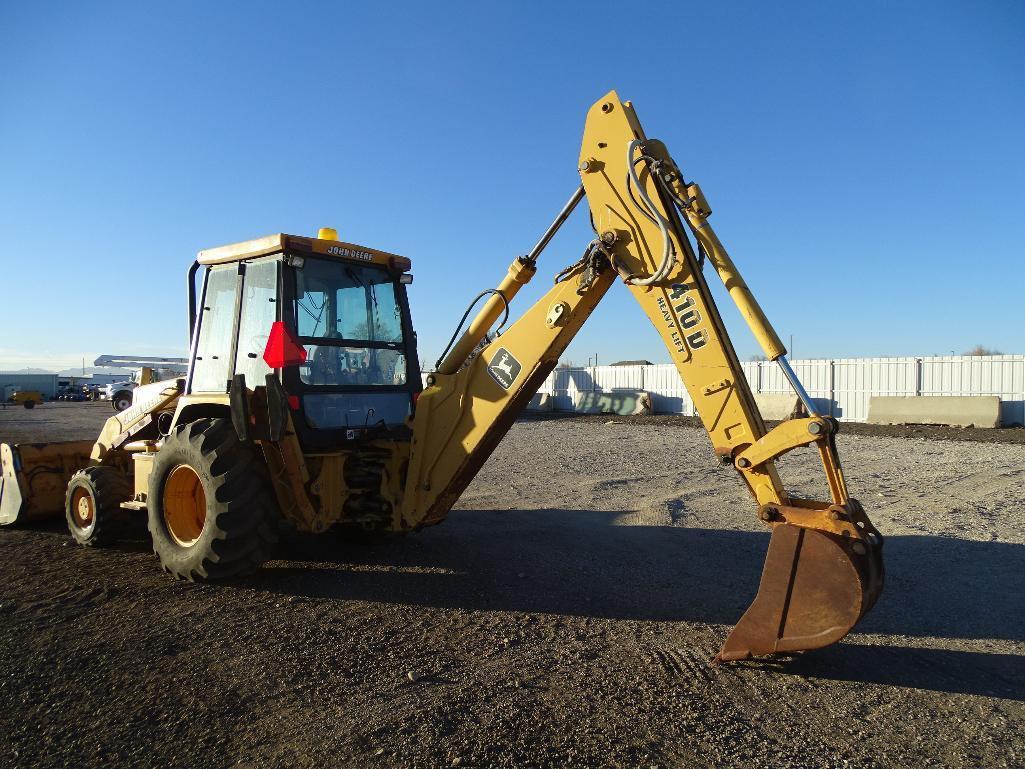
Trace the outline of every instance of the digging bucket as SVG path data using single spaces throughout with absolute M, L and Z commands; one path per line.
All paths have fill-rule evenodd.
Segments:
M 856 539 L 784 523 L 773 528 L 757 596 L 729 636 L 714 661 L 731 661 L 782 653 L 791 653 L 821 648 L 841 640 L 872 607 L 883 587 L 882 538 L 869 524 L 864 537 Z

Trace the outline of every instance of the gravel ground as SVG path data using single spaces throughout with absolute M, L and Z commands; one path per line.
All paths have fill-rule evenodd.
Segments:
M 788 661 L 708 667 L 707 662 L 755 593 L 767 539 L 734 472 L 714 465 L 706 435 L 676 418 L 644 420 L 552 419 L 518 422 L 444 524 L 386 545 L 356 547 L 325 537 L 293 540 L 257 576 L 232 585 L 178 585 L 161 574 L 145 540 L 95 552 L 72 545 L 60 526 L 0 531 L 0 710 L 4 715 L 2 766 L 524 766 L 579 767 L 764 766 L 828 767 L 1025 766 L 1025 526 L 1022 521 L 1025 447 L 1012 441 L 982 442 L 840 434 L 849 484 L 887 539 L 887 588 L 875 609 L 842 644 Z M 110 411 L 108 404 L 47 404 L 36 411 L 0 410 L 0 441 L 90 438 Z M 815 493 L 822 474 L 815 455 L 802 449 L 782 463 L 783 478 L 797 491 Z

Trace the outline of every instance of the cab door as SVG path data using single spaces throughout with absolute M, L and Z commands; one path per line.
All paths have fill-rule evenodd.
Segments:
M 187 388 L 188 393 L 226 393 L 233 375 L 244 373 L 248 389 L 264 384 L 266 373 L 274 373 L 262 358 L 273 322 L 280 319 L 279 258 L 273 257 L 245 262 L 211 266 L 208 270 L 197 318 L 197 336 Z

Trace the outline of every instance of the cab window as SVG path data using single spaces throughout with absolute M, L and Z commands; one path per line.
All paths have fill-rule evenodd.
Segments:
M 395 275 L 383 267 L 307 256 L 295 272 L 295 290 L 292 310 L 297 334 L 307 353 L 306 361 L 296 368 L 306 423 L 314 429 L 364 428 L 375 425 L 401 425 L 411 412 L 412 401 L 407 374 L 409 363 L 403 336 L 403 294 Z
M 406 356 L 397 350 L 327 345 L 305 345 L 308 361 L 299 368 L 301 381 L 308 385 L 406 385 Z
M 266 375 L 274 371 L 264 362 L 263 355 L 272 325 L 277 319 L 278 259 L 269 259 L 246 264 L 243 277 L 241 313 L 235 373 L 245 375 L 247 385 L 250 389 L 264 384 Z
M 231 372 L 231 349 L 238 264 L 211 267 L 208 273 L 199 319 L 199 336 L 191 382 L 191 392 L 221 393 L 226 392 Z
M 346 264 L 338 261 L 309 258 L 297 273 L 296 314 L 298 336 L 305 337 L 371 342 L 402 342 L 401 312 L 392 275 L 382 268 Z

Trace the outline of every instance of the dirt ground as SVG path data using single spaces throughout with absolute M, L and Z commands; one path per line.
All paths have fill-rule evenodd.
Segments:
M 206 586 L 175 583 L 161 573 L 146 541 L 130 541 L 103 552 L 73 546 L 61 525 L 0 530 L 0 766 L 266 766 L 823 767 L 1025 767 L 1025 448 L 1014 431 L 986 431 L 1001 441 L 941 439 L 946 435 L 839 435 L 849 484 L 886 538 L 887 587 L 877 607 L 842 644 L 792 660 L 709 667 L 707 662 L 755 593 L 767 539 L 733 470 L 715 466 L 706 435 L 678 417 L 644 419 L 564 418 L 519 421 L 444 524 L 383 546 L 356 546 L 325 537 L 290 541 L 257 576 L 234 584 Z M 0 409 L 0 441 L 92 438 L 110 404 L 47 404 L 35 410 Z M 821 476 L 815 455 L 803 449 L 782 463 L 783 477 L 796 492 L 815 493 Z

